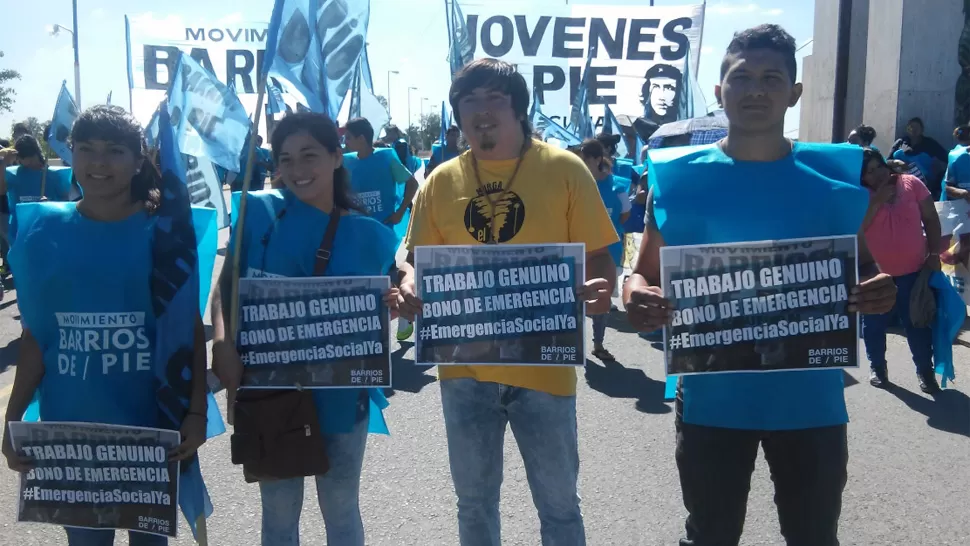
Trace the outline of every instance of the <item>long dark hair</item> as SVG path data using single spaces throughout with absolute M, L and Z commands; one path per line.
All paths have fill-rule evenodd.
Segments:
M 282 147 L 287 138 L 301 131 L 306 132 L 331 153 L 339 153 L 341 149 L 339 136 L 335 125 L 331 119 L 323 114 L 306 112 L 287 115 L 278 123 L 273 132 L 271 144 L 274 161 L 278 164 Z M 367 215 L 367 211 L 360 206 L 353 197 L 353 192 L 350 185 L 350 173 L 342 164 L 333 172 L 333 194 L 334 204 L 337 208 L 356 211 Z
M 131 150 L 137 161 L 141 163 L 139 172 L 131 178 L 131 197 L 133 202 L 144 201 L 146 210 L 151 214 L 156 211 L 160 203 L 161 174 L 155 162 L 151 161 L 147 153 L 142 127 L 132 115 L 119 106 L 105 105 L 97 105 L 83 112 L 74 123 L 71 134 L 72 149 L 80 142 L 99 140 L 121 144 Z

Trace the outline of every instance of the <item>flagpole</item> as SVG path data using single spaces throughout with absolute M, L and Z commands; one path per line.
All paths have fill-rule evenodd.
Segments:
M 235 344 L 239 325 L 239 297 L 240 261 L 243 239 L 245 215 L 247 204 L 247 195 L 251 184 L 256 145 L 256 128 L 258 128 L 264 99 L 266 82 L 259 82 L 257 101 L 253 122 L 254 133 L 249 139 L 246 165 L 239 204 L 239 211 L 232 211 L 237 216 L 234 229 L 237 235 L 232 251 L 233 255 L 231 283 L 231 309 L 229 319 L 229 342 Z M 227 420 L 231 426 L 234 422 L 233 408 L 236 395 L 236 391 L 227 389 Z

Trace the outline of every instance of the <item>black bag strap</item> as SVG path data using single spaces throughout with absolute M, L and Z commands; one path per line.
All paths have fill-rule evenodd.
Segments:
M 314 269 L 314 276 L 324 276 L 332 255 L 332 251 L 339 221 L 342 213 L 341 209 L 334 207 L 321 243 L 316 253 Z

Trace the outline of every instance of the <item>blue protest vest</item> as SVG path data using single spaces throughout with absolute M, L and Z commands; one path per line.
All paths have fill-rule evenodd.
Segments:
M 11 249 L 9 257 L 18 274 L 18 300 L 24 325 L 35 336 L 43 354 L 45 373 L 39 389 L 39 419 L 49 421 L 74 421 L 150 427 L 158 426 L 157 383 L 152 363 L 155 339 L 155 323 L 150 291 L 152 263 L 151 250 L 154 220 L 142 211 L 118 222 L 101 222 L 87 219 L 78 212 L 75 203 L 46 202 L 17 205 L 23 220 L 20 235 Z
M 868 205 L 868 192 L 860 186 L 862 149 L 856 146 L 795 143 L 791 155 L 774 162 L 734 161 L 714 145 L 651 150 L 649 172 L 657 224 L 666 244 L 672 246 L 758 241 L 857 234 Z M 683 376 L 681 383 L 685 422 L 716 427 L 758 430 L 788 430 L 838 425 L 848 422 L 841 369 Z
M 970 190 L 970 153 L 967 146 L 958 145 L 949 152 L 948 157 L 948 165 L 945 179 L 945 183 L 958 188 L 966 190 Z M 945 200 L 949 199 L 944 191 L 940 200 Z
M 39 201 L 41 196 L 42 175 L 43 171 L 28 169 L 22 166 L 6 167 L 5 178 L 7 186 L 7 196 L 10 208 L 9 233 L 10 239 L 14 240 L 18 227 L 17 215 L 15 208 L 16 204 Z M 51 201 L 67 201 L 70 193 L 70 187 L 73 170 L 68 167 L 48 167 L 46 180 L 44 184 L 44 197 Z
M 344 164 L 351 174 L 351 186 L 357 195 L 360 202 L 369 212 L 371 217 L 382 222 L 398 208 L 403 200 L 403 188 L 399 191 L 398 184 L 394 179 L 391 167 L 392 162 L 397 161 L 396 152 L 389 148 L 376 148 L 370 156 L 362 160 L 358 158 L 356 152 L 344 155 Z
M 621 218 L 622 203 L 619 194 L 623 194 L 624 198 L 630 184 L 624 183 L 622 179 L 614 175 L 611 175 L 597 182 L 597 186 L 611 220 L 615 229 L 620 236 L 624 233 Z M 608 249 L 615 263 L 618 267 L 622 265 L 623 249 L 622 236 L 621 241 L 610 245 Z
M 245 267 L 245 277 L 275 276 L 288 277 L 313 277 L 316 252 L 321 244 L 329 219 L 329 215 L 302 202 L 287 190 L 268 190 L 248 194 L 243 246 L 240 263 Z M 394 264 L 397 241 L 393 231 L 370 217 L 354 213 L 340 218 L 330 261 L 326 272 L 326 276 L 386 276 Z M 349 433 L 355 424 L 361 389 L 316 389 L 314 393 L 322 429 L 326 434 Z M 388 403 L 380 389 L 366 389 L 370 399 L 370 430 L 377 432 L 386 432 L 382 412 Z M 238 233 L 234 228 L 229 247 L 231 252 Z M 233 193 L 233 210 L 238 210 L 236 204 L 240 196 Z M 285 206 L 287 213 L 280 219 L 276 220 Z

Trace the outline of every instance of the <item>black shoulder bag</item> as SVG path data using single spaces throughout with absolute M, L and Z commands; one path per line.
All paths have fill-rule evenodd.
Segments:
M 234 406 L 234 431 L 230 438 L 232 463 L 243 465 L 244 477 L 247 483 L 320 475 L 329 471 L 329 463 L 312 391 L 300 389 L 244 389 L 239 389 Z M 315 259 L 314 276 L 323 276 L 329 264 L 341 211 L 335 207 Z

